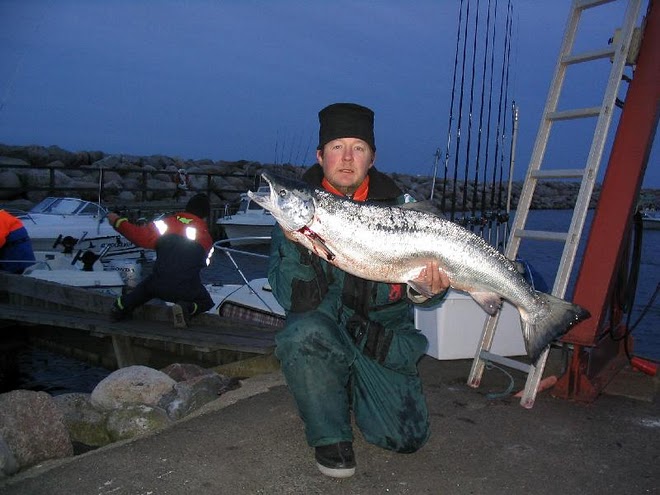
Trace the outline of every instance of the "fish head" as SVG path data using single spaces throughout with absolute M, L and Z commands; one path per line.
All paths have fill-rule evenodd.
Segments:
M 270 212 L 283 229 L 290 231 L 296 231 L 310 224 L 314 216 L 315 208 L 313 189 L 303 182 L 263 172 L 262 177 L 269 185 L 271 192 L 267 195 L 259 195 L 251 191 L 247 193 L 250 198 L 262 207 Z

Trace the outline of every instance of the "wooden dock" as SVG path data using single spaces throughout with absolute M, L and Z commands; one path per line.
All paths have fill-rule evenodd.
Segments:
M 118 366 L 122 367 L 137 364 L 133 351 L 134 340 L 138 339 L 186 345 L 199 352 L 212 352 L 222 350 L 235 351 L 253 354 L 265 354 L 274 350 L 274 338 L 277 328 L 263 326 L 253 323 L 206 313 L 198 316 L 188 328 L 180 329 L 173 326 L 170 307 L 155 303 L 150 303 L 135 311 L 132 319 L 116 323 L 110 321 L 108 316 L 115 297 L 107 294 L 18 275 L 0 273 L 0 321 L 10 321 L 21 324 L 42 325 L 86 331 L 92 336 L 102 338 L 111 338 Z

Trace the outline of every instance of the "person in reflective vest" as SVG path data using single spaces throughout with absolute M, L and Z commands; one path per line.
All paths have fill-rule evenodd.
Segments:
M 154 298 L 174 303 L 175 325 L 177 312 L 182 314 L 186 323 L 194 316 L 211 309 L 214 303 L 201 281 L 200 273 L 210 262 L 213 250 L 213 241 L 205 221 L 210 211 L 210 202 L 206 194 L 197 194 L 189 200 L 184 211 L 173 214 L 141 226 L 134 224 L 115 213 L 109 213 L 107 217 L 111 225 L 120 233 L 136 245 L 144 248 L 156 250 L 157 256 L 152 273 L 137 285 L 133 291 L 119 297 L 113 305 L 110 316 L 112 321 L 119 321 L 129 318 L 133 310 Z
M 34 263 L 35 258 L 30 238 L 21 220 L 4 210 L 0 209 L 0 271 L 4 271 L 10 273 L 21 274 L 26 268 Z

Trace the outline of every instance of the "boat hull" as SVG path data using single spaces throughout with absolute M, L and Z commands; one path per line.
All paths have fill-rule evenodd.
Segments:
M 262 244 L 268 244 L 270 241 L 270 237 L 273 227 L 272 223 L 260 225 L 253 225 L 230 223 L 222 223 L 218 222 L 223 228 L 226 236 L 232 246 Z

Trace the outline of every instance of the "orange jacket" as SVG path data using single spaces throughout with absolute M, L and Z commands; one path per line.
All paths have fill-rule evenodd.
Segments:
M 125 218 L 119 218 L 115 223 L 114 228 L 132 242 L 138 246 L 149 249 L 157 249 L 157 244 L 163 235 L 168 234 L 173 234 L 186 238 L 186 228 L 193 228 L 195 232 L 194 241 L 201 245 L 207 254 L 212 247 L 213 241 L 209 233 L 207 225 L 203 220 L 192 214 L 187 212 L 180 212 L 143 226 L 134 225 Z
M 10 233 L 14 231 L 23 227 L 23 223 L 20 220 L 4 210 L 0 210 L 0 248 L 4 245 Z

